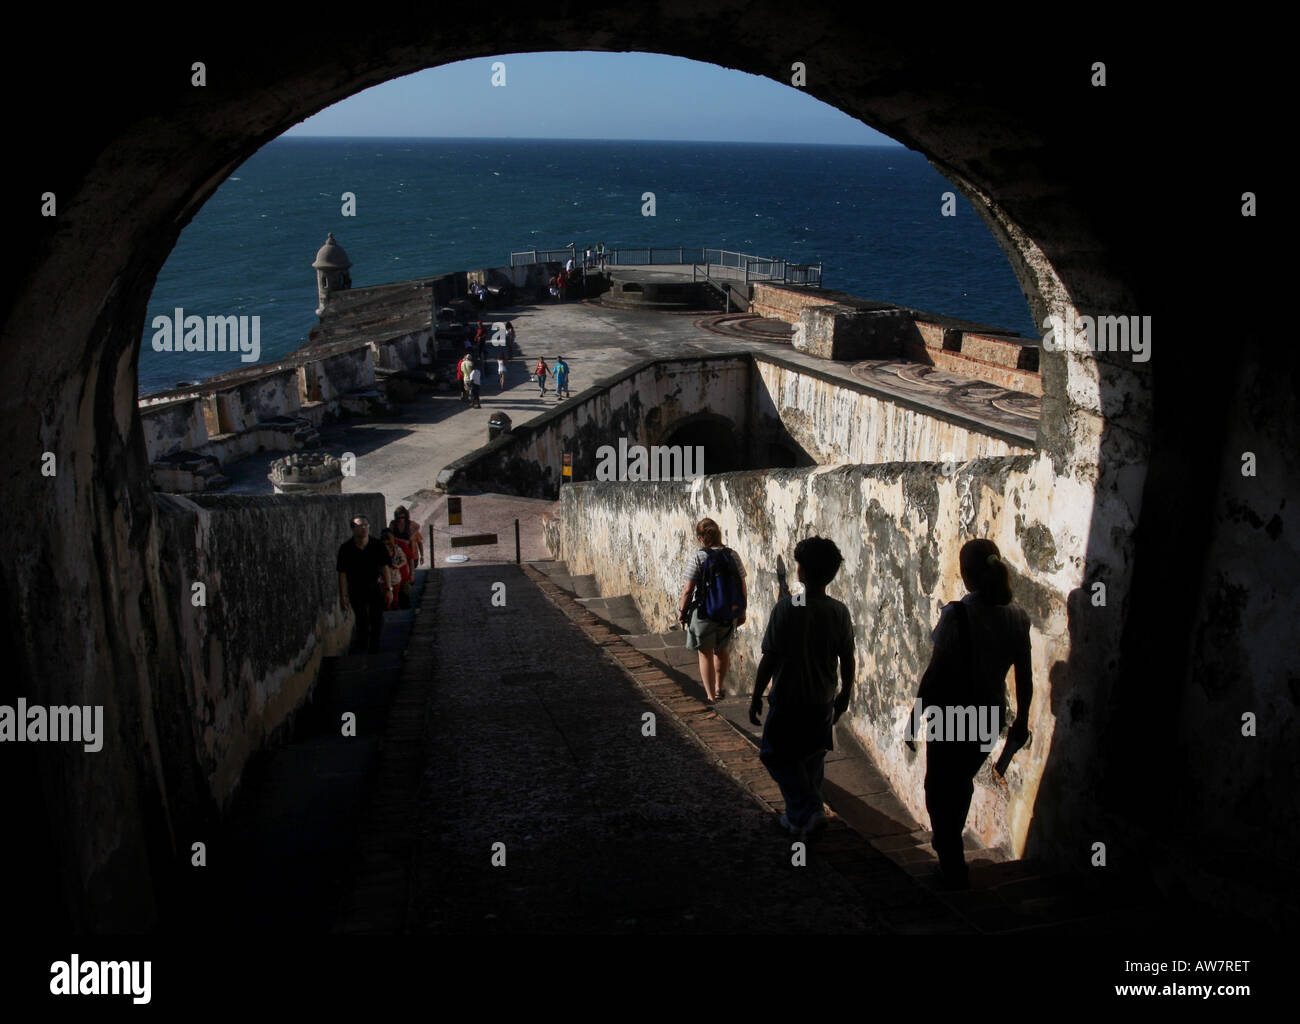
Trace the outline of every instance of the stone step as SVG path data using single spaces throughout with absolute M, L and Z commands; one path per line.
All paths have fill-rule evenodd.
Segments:
M 566 576 L 570 575 L 567 563 L 563 560 L 557 560 L 549 559 L 547 560 L 530 560 L 526 563 L 541 572 L 548 577 L 557 576 Z
M 617 597 L 577 597 L 578 602 L 611 627 L 612 631 L 620 635 L 643 635 L 647 628 L 631 595 L 622 595 Z
M 601 596 L 594 575 L 579 575 L 557 574 L 549 575 L 549 581 L 559 587 L 571 596 L 578 598 L 597 598 Z

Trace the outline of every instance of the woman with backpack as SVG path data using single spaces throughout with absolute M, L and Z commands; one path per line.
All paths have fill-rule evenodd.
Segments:
M 1033 690 L 1028 613 L 1014 603 L 1007 569 L 994 542 L 976 538 L 963 546 L 958 557 L 961 575 L 969 594 L 945 606 L 933 633 L 934 648 L 917 696 L 923 707 L 933 707 L 942 714 L 949 707 L 990 708 L 996 728 L 992 737 L 961 735 L 927 735 L 925 793 L 933 836 L 932 845 L 939 858 L 941 881 L 951 888 L 966 888 L 968 880 L 961 837 L 973 794 L 973 782 L 1006 715 L 1005 681 L 1008 670 L 1014 665 L 1017 715 L 1008 732 L 1006 751 L 1013 751 L 1027 742 L 1029 713 Z M 943 721 L 952 723 L 984 718 L 980 715 L 944 714 Z
M 728 645 L 736 627 L 745 623 L 747 598 L 744 567 L 735 551 L 722 545 L 720 528 L 712 519 L 704 518 L 697 523 L 695 532 L 699 548 L 691 555 L 683 572 L 684 588 L 681 595 L 679 619 L 687 630 L 686 647 L 698 652 L 701 679 L 709 703 L 726 698 L 725 679 L 729 666 Z

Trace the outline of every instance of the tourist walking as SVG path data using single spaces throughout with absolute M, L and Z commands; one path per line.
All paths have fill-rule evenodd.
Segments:
M 566 298 L 566 291 L 569 279 L 567 273 L 562 269 L 556 279 L 559 300 L 562 304 Z
M 516 353 L 516 343 L 515 339 L 516 335 L 515 329 L 512 322 L 508 322 L 506 326 L 506 358 L 512 358 Z
M 934 647 L 917 695 L 921 710 L 935 706 L 937 729 L 927 727 L 925 794 L 941 881 L 950 888 L 964 888 L 969 882 L 961 838 L 973 794 L 973 782 L 1006 716 L 1006 675 L 1010 667 L 1015 668 L 1016 718 L 1010 727 L 1000 765 L 1028 741 L 1028 721 L 1033 692 L 1029 615 L 1014 602 L 1008 571 L 994 542 L 983 538 L 966 543 L 959 552 L 959 570 L 968 595 L 945 606 L 932 635 Z M 965 736 L 965 726 L 972 719 L 991 722 L 990 735 Z M 948 707 L 970 709 L 963 714 L 947 714 Z M 960 730 L 946 727 L 962 723 Z
M 735 629 L 746 621 L 747 596 L 744 566 L 735 550 L 722 546 L 720 529 L 713 519 L 704 518 L 697 523 L 695 533 L 698 549 L 689 556 L 682 575 L 684 585 L 680 599 L 679 619 L 687 631 L 686 648 L 697 651 L 701 677 L 707 700 L 711 703 L 726 697 L 725 679 L 729 668 L 729 644 Z
M 783 596 L 774 607 L 765 631 L 749 711 L 750 722 L 764 725 L 759 756 L 780 788 L 786 809 L 780 820 L 783 830 L 805 838 L 826 824 L 822 795 L 825 753 L 833 747 L 833 725 L 847 709 L 853 689 L 855 667 L 853 626 L 847 606 L 824 593 L 843 561 L 839 548 L 827 538 L 811 537 L 799 542 L 794 551 L 798 579 L 805 586 L 802 594 Z M 767 720 L 761 724 L 762 698 L 771 682 Z M 786 590 L 783 572 L 778 575 L 782 590 Z
M 378 652 L 383 611 L 393 582 L 390 572 L 391 560 L 385 545 L 370 538 L 368 517 L 355 515 L 351 520 L 352 538 L 340 547 L 336 561 L 340 601 L 344 612 L 353 611 L 355 615 L 354 651 Z
M 550 371 L 545 361 L 544 357 L 539 357 L 534 372 L 535 376 L 540 387 L 540 395 L 545 396 L 545 389 L 546 377 Z
M 391 585 L 386 592 L 385 610 L 405 609 L 410 607 L 410 598 L 412 577 L 408 555 L 399 544 L 391 529 L 384 529 L 381 533 L 380 539 L 388 553 L 390 560 Z
M 474 367 L 474 362 L 472 356 L 467 353 L 460 363 L 458 376 L 462 383 L 462 401 L 470 402 L 470 392 L 471 378 Z
M 408 509 L 404 506 L 398 506 L 394 514 L 394 518 L 389 526 L 397 541 L 411 560 L 413 567 L 417 567 L 422 563 L 424 551 L 423 537 L 419 525 L 411 521 Z
M 599 269 L 603 271 L 606 267 L 606 249 L 604 241 L 598 243 L 597 248 L 597 258 Z
M 506 385 L 507 366 L 505 357 L 498 356 L 497 361 L 497 365 L 499 384 L 499 390 L 504 392 Z
M 565 397 L 570 397 L 568 382 L 569 372 L 569 366 L 562 356 L 555 363 L 553 370 L 555 379 L 555 389 L 557 401 L 561 399 L 561 391 Z
M 481 370 L 476 366 L 472 368 L 470 376 L 470 390 L 471 394 L 472 408 L 481 409 L 480 395 L 481 383 Z

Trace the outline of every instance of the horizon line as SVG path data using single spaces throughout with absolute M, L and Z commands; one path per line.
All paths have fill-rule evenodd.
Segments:
M 904 144 L 894 141 L 887 143 L 850 143 L 773 140 L 660 139 L 571 137 L 557 138 L 549 136 L 473 136 L 349 135 L 315 135 L 297 134 L 291 135 L 287 132 L 275 138 L 271 142 L 299 140 L 322 141 L 500 141 L 507 142 L 530 141 L 565 142 L 627 142 L 734 145 L 785 145 L 820 146 L 842 148 L 886 148 L 909 149 Z

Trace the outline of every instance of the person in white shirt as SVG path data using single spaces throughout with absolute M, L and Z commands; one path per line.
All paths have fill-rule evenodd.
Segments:
M 472 406 L 474 408 L 481 408 L 480 397 L 481 372 L 476 365 L 471 372 L 470 381 L 470 387 Z
M 504 358 L 499 356 L 497 359 L 499 379 L 499 389 L 504 391 L 506 383 L 506 362 Z

